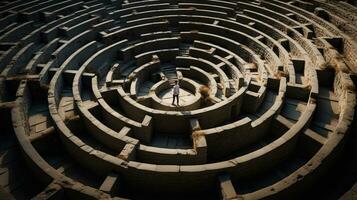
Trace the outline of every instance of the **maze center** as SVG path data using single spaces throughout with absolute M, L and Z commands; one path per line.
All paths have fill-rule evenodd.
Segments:
M 55 200 L 80 199 L 172 199 L 277 200 L 294 199 L 355 200 L 357 193 L 357 122 L 356 114 L 357 52 L 357 8 L 354 0 L 141 0 L 0 0 L 0 200 L 15 199 Z M 174 86 L 177 81 L 179 88 L 179 106 L 174 99 Z
M 190 104 L 194 102 L 195 98 L 193 97 L 196 96 L 189 91 L 184 89 L 181 89 L 179 96 L 180 100 L 179 99 L 180 105 L 185 106 Z M 169 89 L 164 91 L 159 95 L 162 100 L 162 103 L 168 105 L 170 105 L 173 101 L 173 93 L 172 89 Z M 175 102 L 176 104 L 176 101 Z

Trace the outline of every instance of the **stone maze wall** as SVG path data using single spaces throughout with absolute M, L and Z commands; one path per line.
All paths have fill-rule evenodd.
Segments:
M 313 187 L 321 177 L 333 172 L 328 170 L 338 157 L 352 129 L 356 103 L 355 83 L 357 78 L 357 9 L 354 1 L 292 0 L 171 0 L 36 0 L 26 1 L 0 1 L 0 199 L 220 199 L 291 199 Z M 181 85 L 180 107 L 171 105 L 171 86 L 176 79 Z M 202 86 L 209 87 L 204 99 L 202 93 Z

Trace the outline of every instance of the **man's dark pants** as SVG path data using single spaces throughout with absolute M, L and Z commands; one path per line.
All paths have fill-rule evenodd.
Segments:
M 173 95 L 173 99 L 172 103 L 173 105 L 176 97 L 177 100 L 177 105 L 179 105 L 179 95 Z

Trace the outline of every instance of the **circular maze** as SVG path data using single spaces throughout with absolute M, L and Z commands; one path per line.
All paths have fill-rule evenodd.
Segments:
M 93 0 L 89 1 L 67 0 L 18 1 L 0 2 L 0 145 L 0 197 L 12 199 L 179 199 L 291 199 L 300 195 L 307 197 L 306 191 L 315 187 L 319 178 L 334 172 L 329 170 L 339 156 L 349 135 L 357 130 L 353 124 L 356 101 L 355 85 L 357 68 L 357 9 L 354 1 L 258 0 L 254 1 L 236 0 Z M 172 105 L 172 85 L 177 80 L 180 85 L 180 106 Z

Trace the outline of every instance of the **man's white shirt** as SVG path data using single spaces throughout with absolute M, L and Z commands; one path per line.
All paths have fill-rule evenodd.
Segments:
M 173 91 L 173 95 L 179 95 L 180 88 L 178 84 L 176 84 L 175 86 L 174 84 Z

